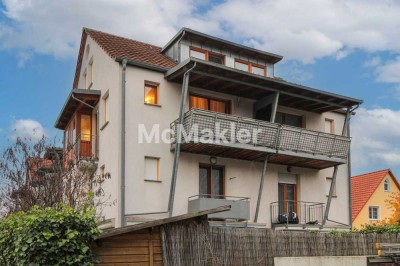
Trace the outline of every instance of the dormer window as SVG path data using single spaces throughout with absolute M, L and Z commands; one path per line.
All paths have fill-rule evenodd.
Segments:
M 384 191 L 386 192 L 390 192 L 390 183 L 389 179 L 386 179 L 384 182 Z
M 213 52 L 196 47 L 191 47 L 190 50 L 190 56 L 196 58 L 207 61 L 215 63 L 224 65 L 225 57 L 224 55 Z
M 262 65 L 239 59 L 235 59 L 235 67 L 236 69 L 248 72 L 259 75 L 264 76 L 266 76 L 266 67 Z

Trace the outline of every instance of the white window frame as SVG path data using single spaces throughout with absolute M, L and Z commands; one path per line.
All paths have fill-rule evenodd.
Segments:
M 326 177 L 326 182 L 329 182 L 329 189 L 330 187 L 332 183 L 333 178 L 331 177 Z M 332 195 L 332 197 L 337 197 L 336 185 L 338 184 L 335 184 L 334 189 Z M 328 190 L 326 194 L 326 196 L 329 196 L 329 190 Z
M 161 182 L 160 177 L 160 157 L 149 156 L 145 156 L 144 159 L 144 179 L 145 181 L 156 182 Z M 156 178 L 154 178 L 146 176 L 146 160 L 156 160 Z
M 390 184 L 391 186 L 390 181 L 389 179 L 385 179 L 384 184 L 384 192 L 390 192 L 390 186 L 391 188 Z M 386 190 L 386 186 L 387 184 L 387 188 Z
M 91 59 L 89 61 L 87 70 L 88 74 L 87 72 L 88 83 L 89 81 L 88 89 L 90 89 L 93 83 L 93 57 L 91 57 Z
M 379 221 L 380 219 L 380 207 L 378 206 L 369 206 L 368 209 L 368 217 L 370 221 Z M 377 218 L 372 217 L 371 219 L 371 210 L 375 209 L 376 208 L 377 210 Z M 372 215 L 373 217 L 373 213 L 372 211 Z

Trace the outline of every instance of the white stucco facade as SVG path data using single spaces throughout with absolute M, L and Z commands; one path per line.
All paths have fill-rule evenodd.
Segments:
M 171 123 L 178 118 L 181 95 L 181 84 L 168 82 L 164 77 L 164 73 L 131 65 L 126 68 L 126 96 L 123 100 L 121 94 L 122 64 L 110 58 L 89 35 L 85 44 L 90 46 L 89 55 L 83 54 L 79 86 L 84 87 L 82 79 L 89 63 L 92 62 L 93 72 L 93 83 L 89 89 L 102 91 L 98 106 L 98 125 L 96 130 L 98 139 L 98 169 L 102 168 L 111 174 L 111 179 L 106 181 L 104 185 L 105 193 L 110 196 L 109 200 L 110 206 L 105 207 L 102 213 L 104 219 L 114 219 L 116 226 L 121 224 L 119 211 L 121 187 L 120 179 L 121 173 L 121 102 L 125 101 L 126 128 L 125 135 L 125 215 L 167 211 L 174 157 L 170 143 L 139 143 L 139 125 L 143 124 L 149 132 L 154 125 L 159 125 L 160 130 L 169 129 Z M 250 197 L 250 218 L 254 218 L 263 162 L 257 162 L 217 157 L 217 164 L 224 167 L 225 196 Z M 173 215 L 185 214 L 188 208 L 188 197 L 199 194 L 199 164 L 210 164 L 210 156 L 186 153 L 180 154 Z M 326 185 L 326 178 L 332 176 L 333 168 L 319 170 L 296 167 L 292 167 L 290 174 L 296 175 L 298 201 L 305 201 L 327 203 Z M 278 201 L 278 177 L 280 173 L 288 174 L 287 165 L 268 164 L 263 191 L 258 222 L 271 226 L 270 203 Z M 329 218 L 345 224 L 349 224 L 349 193 L 348 184 L 349 180 L 347 164 L 342 164 L 339 168 L 337 178 L 336 195 L 333 199 Z M 278 111 L 303 116 L 305 128 L 323 132 L 326 118 L 334 121 L 335 134 L 341 135 L 345 114 L 333 112 L 319 114 L 278 106 Z M 253 118 L 253 110 L 254 100 L 234 96 L 191 87 L 189 83 L 189 92 L 198 94 L 211 96 L 231 101 L 231 114 L 239 116 Z M 144 85 L 147 80 L 159 84 L 159 105 L 144 104 Z M 145 157 L 159 158 L 159 167 L 160 177 L 158 181 L 145 181 Z M 180 50 L 182 61 L 189 57 L 189 44 L 185 42 Z M 104 97 L 108 94 L 109 119 L 105 122 Z M 257 61 L 257 63 L 266 65 L 268 77 L 273 77 L 273 65 Z M 235 56 L 227 55 L 226 66 L 234 63 L 229 58 Z M 146 215 L 134 215 L 134 217 L 142 217 Z M 187 101 L 186 110 L 190 109 Z M 190 44 L 196 46 L 196 42 Z

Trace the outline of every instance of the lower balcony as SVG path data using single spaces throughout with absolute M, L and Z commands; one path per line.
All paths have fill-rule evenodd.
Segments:
M 188 208 L 188 213 L 192 213 L 206 210 L 222 206 L 230 205 L 231 209 L 228 211 L 212 214 L 208 216 L 211 219 L 221 220 L 225 220 L 246 221 L 250 219 L 250 199 L 245 197 L 222 196 L 214 195 L 197 195 L 195 196 L 189 197 Z
M 78 135 L 74 143 L 68 145 L 65 153 L 64 160 L 66 163 L 71 162 L 77 162 L 81 160 L 97 160 L 97 153 L 98 155 L 97 146 L 97 136 L 95 135 L 85 134 L 81 134 L 79 135 Z
M 321 227 L 323 219 L 325 207 L 325 203 L 311 202 L 299 201 L 285 200 L 281 201 L 270 203 L 270 207 L 271 223 L 272 227 L 313 227 L 311 226 Z
M 262 160 L 269 154 L 269 162 L 273 163 L 318 169 L 322 169 L 341 164 L 347 163 L 348 152 L 350 145 L 350 138 L 348 137 L 320 132 L 259 120 L 220 113 L 196 109 L 192 109 L 184 114 L 183 127 L 187 138 L 183 138 L 181 144 L 181 151 L 221 157 L 249 160 Z M 171 124 L 172 132 L 176 133 L 178 119 Z M 176 143 L 172 142 L 172 149 L 174 149 Z

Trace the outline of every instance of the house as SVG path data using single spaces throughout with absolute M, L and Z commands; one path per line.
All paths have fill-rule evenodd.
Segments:
M 111 179 L 105 182 L 104 189 L 117 204 L 104 209 L 104 226 L 119 226 L 200 211 L 224 205 L 232 205 L 231 211 L 210 215 L 210 219 L 217 221 L 236 221 L 272 227 L 301 227 L 351 223 L 350 196 L 350 166 L 348 160 L 350 149 L 349 118 L 363 101 L 284 81 L 274 75 L 275 64 L 282 60 L 282 56 L 248 47 L 185 28 L 181 29 L 163 48 L 91 29 L 83 28 L 72 91 L 67 98 L 54 127 L 64 131 L 64 159 L 76 163 L 82 160 L 92 160 L 97 163 L 98 171 L 110 173 Z
M 353 228 L 361 229 L 363 225 L 376 223 L 384 220 L 392 215 L 394 210 L 389 207 L 386 202 L 393 193 L 400 193 L 400 186 L 396 178 L 393 174 L 390 169 L 386 169 L 352 177 L 352 212 Z

